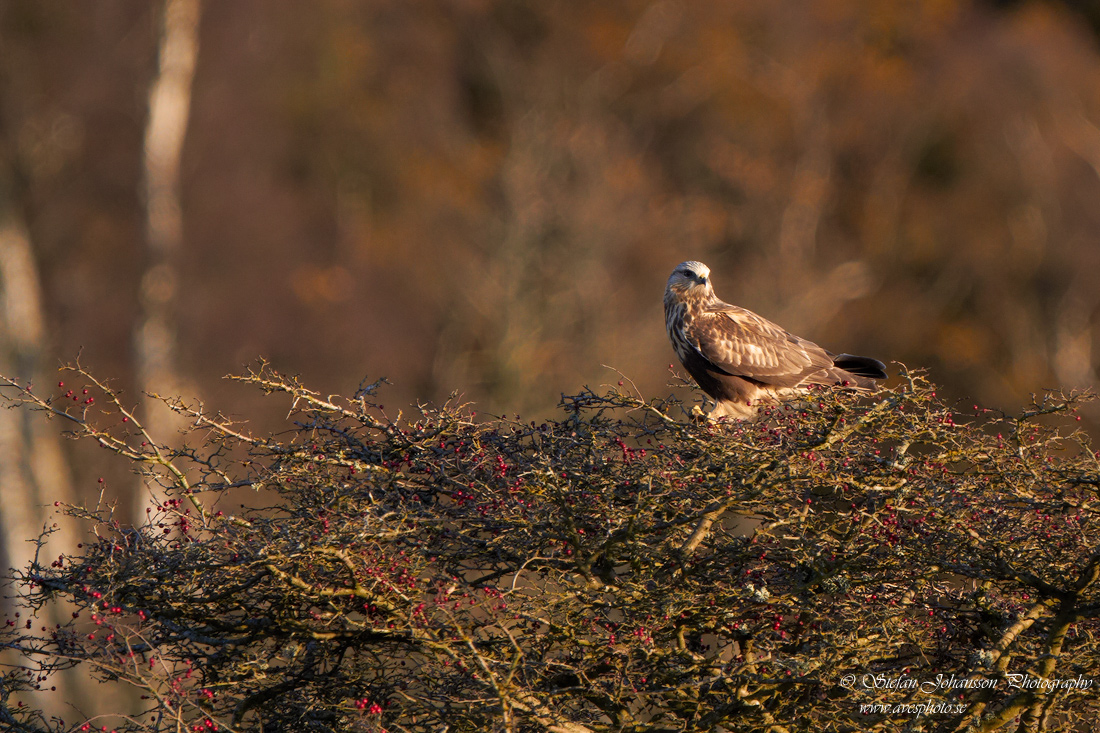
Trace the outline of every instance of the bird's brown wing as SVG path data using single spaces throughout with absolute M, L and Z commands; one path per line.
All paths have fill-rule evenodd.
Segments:
M 833 362 L 831 355 L 816 344 L 791 334 L 777 325 L 747 310 L 726 304 L 699 313 L 688 328 L 688 337 L 699 353 L 715 371 L 728 375 L 742 377 L 776 387 L 793 387 L 803 384 L 828 382 Z

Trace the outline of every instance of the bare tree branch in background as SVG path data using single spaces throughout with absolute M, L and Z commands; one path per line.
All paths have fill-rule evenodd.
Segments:
M 149 93 L 149 107 L 144 146 L 147 265 L 141 283 L 140 299 L 142 312 L 134 326 L 139 386 L 147 394 L 178 392 L 180 384 L 177 359 L 175 306 L 178 280 L 178 255 L 183 243 L 183 234 L 179 179 L 180 160 L 190 111 L 192 84 L 198 48 L 198 29 L 201 9 L 199 0 L 165 0 L 158 69 Z M 145 405 L 150 423 L 160 435 L 170 435 L 179 422 L 158 400 L 146 398 Z M 146 504 L 140 488 L 137 499 L 138 516 Z

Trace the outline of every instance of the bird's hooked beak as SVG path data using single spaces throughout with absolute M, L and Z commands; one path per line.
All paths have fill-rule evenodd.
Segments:
M 670 277 L 668 283 L 668 288 L 673 291 L 695 297 L 712 293 L 709 281 L 709 270 L 702 263 L 692 262 L 686 262 L 676 268 Z

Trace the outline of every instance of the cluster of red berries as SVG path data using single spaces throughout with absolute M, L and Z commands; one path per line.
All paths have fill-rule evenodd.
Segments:
M 84 388 L 79 395 L 75 393 L 73 389 L 68 389 L 62 398 L 72 399 L 75 402 L 83 402 L 83 404 L 90 405 L 94 403 L 94 397 L 89 396 L 89 390 Z M 57 386 L 60 388 L 64 388 L 64 381 L 60 381 Z M 84 400 L 80 400 L 83 396 Z
M 358 710 L 365 711 L 370 714 L 382 714 L 382 707 L 377 702 L 371 703 L 367 698 L 363 698 L 356 701 L 355 705 Z

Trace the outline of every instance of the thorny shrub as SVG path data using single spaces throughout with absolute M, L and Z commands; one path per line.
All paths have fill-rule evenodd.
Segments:
M 946 405 L 921 375 L 903 370 L 901 385 L 869 397 L 822 389 L 803 402 L 764 409 L 758 421 L 699 426 L 673 399 L 645 402 L 620 387 L 563 398 L 561 418 L 538 423 L 475 416 L 463 404 L 421 408 L 413 417 L 388 418 L 371 385 L 349 399 L 321 396 L 261 363 L 241 380 L 293 401 L 294 425 L 286 434 L 257 436 L 201 406 L 169 402 L 191 421 L 192 447 L 174 449 L 153 440 L 110 388 L 77 367 L 77 402 L 63 385 L 51 397 L 6 381 L 8 401 L 68 419 L 76 437 L 97 441 L 141 469 L 164 497 L 141 527 L 120 526 L 106 506 L 63 507 L 85 523 L 94 539 L 75 556 L 46 557 L 17 575 L 24 616 L 7 620 L 2 644 L 23 653 L 23 667 L 8 670 L 0 717 L 12 730 L 225 731 L 552 731 L 1020 730 L 1084 728 L 1100 715 L 1097 689 L 1074 689 L 1100 675 L 1097 616 L 1100 611 L 1100 461 L 1085 435 L 1069 431 L 1080 395 L 1047 394 L 1018 417 Z M 144 708 L 97 720 L 50 721 L 18 704 L 18 689 L 46 685 L 52 669 L 82 664 L 105 682 L 123 681 L 141 690 Z M 59 599 L 76 605 L 73 621 L 46 632 L 27 619 Z M 241 486 L 257 491 L 253 509 L 238 503 Z M 1053 689 L 1026 685 L 1039 678 L 1061 684 Z

